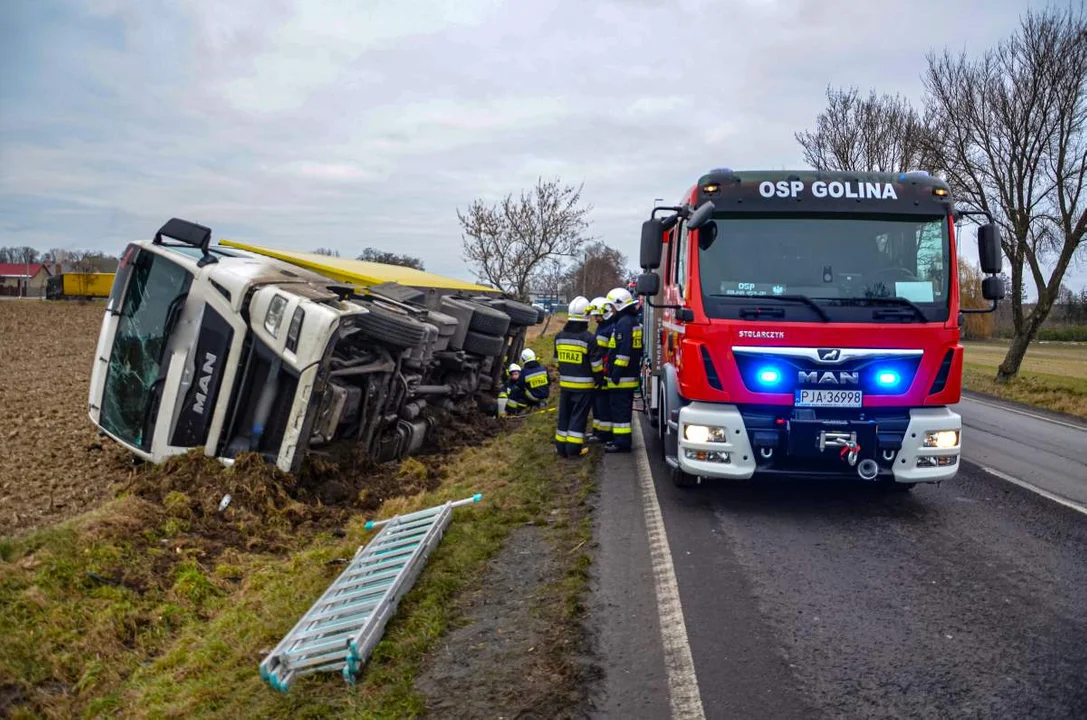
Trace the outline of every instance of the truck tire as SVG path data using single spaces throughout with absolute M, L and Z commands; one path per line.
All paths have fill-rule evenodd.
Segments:
M 505 312 L 511 318 L 511 324 L 519 326 L 527 326 L 535 324 L 538 318 L 537 308 L 512 300 L 501 300 L 493 303 L 493 306 Z
M 687 473 L 678 467 L 671 468 L 671 480 L 676 487 L 687 489 L 698 486 L 698 477 Z
M 486 357 L 495 357 L 499 355 L 503 352 L 505 345 L 505 338 L 501 336 L 490 335 L 468 330 L 464 343 L 463 349 L 467 352 Z
M 407 348 L 414 347 L 422 343 L 426 336 L 426 327 L 421 323 L 407 316 L 371 304 L 367 304 L 368 313 L 356 316 L 355 321 L 357 325 L 363 333 L 376 340 L 396 347 Z
M 478 333 L 500 337 L 505 335 L 510 325 L 510 316 L 501 310 L 480 303 L 468 302 L 474 311 L 469 329 Z
M 447 297 L 441 299 L 441 308 L 444 313 L 456 319 L 458 324 L 454 332 L 450 337 L 449 347 L 455 350 L 463 349 L 463 344 L 475 311 L 472 305 Z

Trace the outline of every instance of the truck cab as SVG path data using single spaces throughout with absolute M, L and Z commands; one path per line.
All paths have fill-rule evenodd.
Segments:
M 960 400 L 963 350 L 960 344 L 960 314 L 974 310 L 960 307 L 956 222 L 967 213 L 955 210 L 946 183 L 926 173 L 737 172 L 723 168 L 704 174 L 675 207 L 657 207 L 643 228 L 639 293 L 647 297 L 647 363 L 642 376 L 648 411 L 661 436 L 663 451 L 678 485 L 692 485 L 705 478 L 747 479 L 756 476 L 858 477 L 902 488 L 952 478 L 957 471 L 961 445 L 961 418 L 948 407 Z M 993 276 L 1000 272 L 1000 246 L 991 220 L 977 231 L 982 269 Z M 988 277 L 982 290 L 994 309 L 1003 292 L 999 277 Z
M 310 448 L 345 443 L 381 460 L 404 456 L 419 449 L 438 420 L 438 412 L 487 390 L 500 365 L 499 354 L 514 347 L 520 328 L 491 299 L 437 299 L 454 314 L 412 303 L 411 288 L 386 288 L 385 294 L 346 286 L 310 269 L 236 248 L 210 247 L 210 229 L 175 217 L 150 240 L 135 241 L 125 248 L 104 312 L 92 370 L 88 411 L 94 425 L 141 459 L 156 463 L 198 447 L 229 464 L 240 452 L 256 452 L 286 472 L 296 472 Z M 522 315 L 537 319 L 536 311 L 524 306 Z M 490 336 L 477 331 L 486 325 Z

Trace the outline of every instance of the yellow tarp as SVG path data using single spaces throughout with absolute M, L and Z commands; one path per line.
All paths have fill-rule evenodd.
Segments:
M 433 288 L 484 293 L 497 293 L 495 289 L 464 281 L 406 267 L 334 257 L 314 253 L 267 248 L 221 239 L 220 244 L 279 259 L 320 273 L 338 281 L 361 286 L 374 286 L 388 281 L 416 288 Z

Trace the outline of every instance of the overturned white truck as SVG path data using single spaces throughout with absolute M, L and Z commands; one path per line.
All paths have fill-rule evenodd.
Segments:
M 365 288 L 355 287 L 296 264 L 233 247 L 210 246 L 211 229 L 174 217 L 152 239 L 131 243 L 124 251 L 102 321 L 89 391 L 89 416 L 101 431 L 143 459 L 155 463 L 197 447 L 229 464 L 239 452 L 256 452 L 286 472 L 297 472 L 308 453 L 358 448 L 377 461 L 401 458 L 421 449 L 433 429 L 456 409 L 487 413 L 510 358 L 520 355 L 527 326 L 543 320 L 537 308 L 492 294 L 459 290 L 441 292 L 389 282 Z

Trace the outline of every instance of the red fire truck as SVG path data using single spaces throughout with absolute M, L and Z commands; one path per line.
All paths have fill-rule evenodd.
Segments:
M 655 207 L 642 229 L 638 293 L 645 296 L 646 358 L 642 374 L 646 413 L 660 434 L 662 451 L 678 486 L 692 486 L 707 478 L 747 479 L 753 476 L 856 477 L 899 489 L 955 477 L 961 449 L 961 417 L 948 407 L 960 400 L 963 350 L 959 342 L 963 312 L 992 312 L 1003 295 L 999 233 L 988 215 L 976 231 L 985 298 L 992 307 L 971 311 L 960 306 L 956 226 L 963 216 L 986 214 L 954 209 L 948 184 L 926 172 L 888 173 L 775 172 L 716 169 L 702 176 L 676 206 Z

